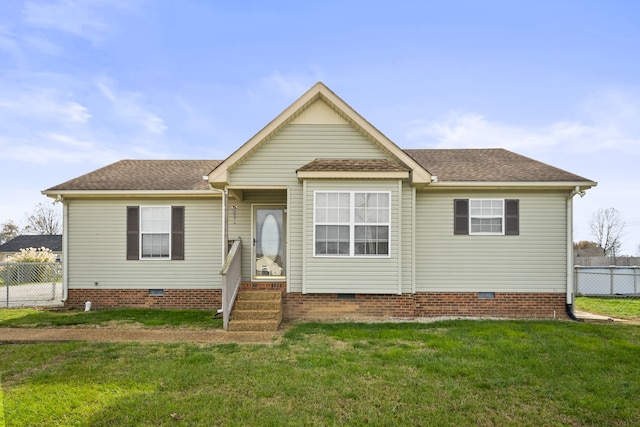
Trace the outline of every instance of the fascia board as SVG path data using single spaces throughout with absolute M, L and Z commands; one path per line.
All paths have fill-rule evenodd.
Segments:
M 589 181 L 563 182 L 546 182 L 542 181 L 524 182 L 503 182 L 471 181 L 467 182 L 457 181 L 439 181 L 430 184 L 424 189 L 458 189 L 462 188 L 485 189 L 521 188 L 530 189 L 566 189 L 571 190 L 578 186 L 581 190 L 585 190 L 597 186 L 597 182 Z

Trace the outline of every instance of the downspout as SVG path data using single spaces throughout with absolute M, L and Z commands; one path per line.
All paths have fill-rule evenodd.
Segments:
M 578 320 L 574 313 L 574 305 L 573 307 L 574 297 L 573 268 L 572 266 L 573 262 L 573 199 L 576 195 L 580 195 L 580 197 L 584 197 L 585 193 L 578 185 L 573 189 L 566 199 L 567 231 L 567 261 L 566 265 L 567 271 L 567 281 L 566 304 L 566 311 L 569 318 L 577 322 Z
M 68 201 L 65 200 L 62 195 L 58 195 L 55 201 L 59 201 L 63 206 L 63 223 L 62 246 L 62 277 L 63 289 L 62 298 L 61 302 L 66 302 L 68 298 Z
M 223 265 L 225 261 L 228 251 L 228 242 L 227 238 L 228 232 L 228 223 L 226 213 L 227 206 L 228 200 L 228 190 L 226 189 L 223 190 L 215 188 L 211 183 L 207 183 L 209 184 L 209 189 L 221 195 L 222 201 L 222 259 Z M 206 175 L 201 177 L 208 182 L 208 176 Z
M 222 257 L 222 263 L 221 267 L 223 267 L 226 261 L 228 250 L 227 232 L 228 228 L 227 223 L 226 210 L 228 193 L 228 189 L 222 190 L 216 188 L 209 182 L 209 186 L 210 190 L 220 194 L 222 199 L 222 245 L 221 249 Z M 222 307 L 216 311 L 219 314 L 223 312 L 223 308 Z M 206 175 L 201 177 L 208 182 L 208 176 Z

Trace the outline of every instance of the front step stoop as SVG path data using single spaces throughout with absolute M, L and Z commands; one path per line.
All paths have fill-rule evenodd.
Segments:
M 282 320 L 282 293 L 279 291 L 239 291 L 235 301 L 229 324 L 229 331 L 276 331 Z

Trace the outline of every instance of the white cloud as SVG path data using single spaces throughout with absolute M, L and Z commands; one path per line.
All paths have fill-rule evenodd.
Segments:
M 95 83 L 103 96 L 110 101 L 115 115 L 120 118 L 144 129 L 148 132 L 153 134 L 160 135 L 166 131 L 167 127 L 162 119 L 141 106 L 142 100 L 142 95 L 134 92 L 117 92 L 110 87 L 110 83 L 104 79 Z
M 61 94 L 52 90 L 33 89 L 29 92 L 25 92 L 8 97 L 0 97 L 0 109 L 5 117 L 17 116 L 21 118 L 29 117 L 41 121 L 53 120 L 65 122 L 86 123 L 92 117 L 87 108 L 74 101 L 68 100 Z
M 617 90 L 607 90 L 590 96 L 579 108 L 579 118 L 571 120 L 560 120 L 546 126 L 530 127 L 511 125 L 492 120 L 480 113 L 452 111 L 439 120 L 428 121 L 422 120 L 414 120 L 405 124 L 407 131 L 407 139 L 421 145 L 439 148 L 479 148 L 499 147 L 523 151 L 545 151 L 559 148 L 569 151 L 596 151 L 602 149 L 636 150 L 640 139 L 640 126 L 637 119 L 640 112 L 640 96 L 635 97 Z
M 55 2 L 42 2 L 26 1 L 23 11 L 26 22 L 34 26 L 49 29 L 59 30 L 94 42 L 102 40 L 105 34 L 108 30 L 109 26 L 99 15 L 95 9 L 95 3 L 90 1 L 59 0 Z
M 23 10 L 23 15 L 27 23 L 35 27 L 51 30 L 55 30 L 70 34 L 90 41 L 95 43 L 103 41 L 113 30 L 113 23 L 117 21 L 110 16 L 112 11 L 131 13 L 137 12 L 141 4 L 147 0 L 58 0 L 56 1 L 26 1 Z

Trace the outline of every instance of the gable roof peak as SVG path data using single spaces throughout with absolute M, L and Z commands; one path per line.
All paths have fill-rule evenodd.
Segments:
M 209 183 L 220 188 L 224 187 L 229 181 L 229 173 L 259 146 L 267 141 L 284 127 L 289 124 L 309 106 L 320 99 L 327 104 L 348 122 L 391 155 L 401 163 L 407 165 L 412 171 L 411 176 L 412 182 L 417 185 L 425 185 L 431 182 L 431 175 L 428 171 L 371 124 L 323 83 L 319 81 L 308 90 L 275 118 L 213 170 L 208 176 Z

